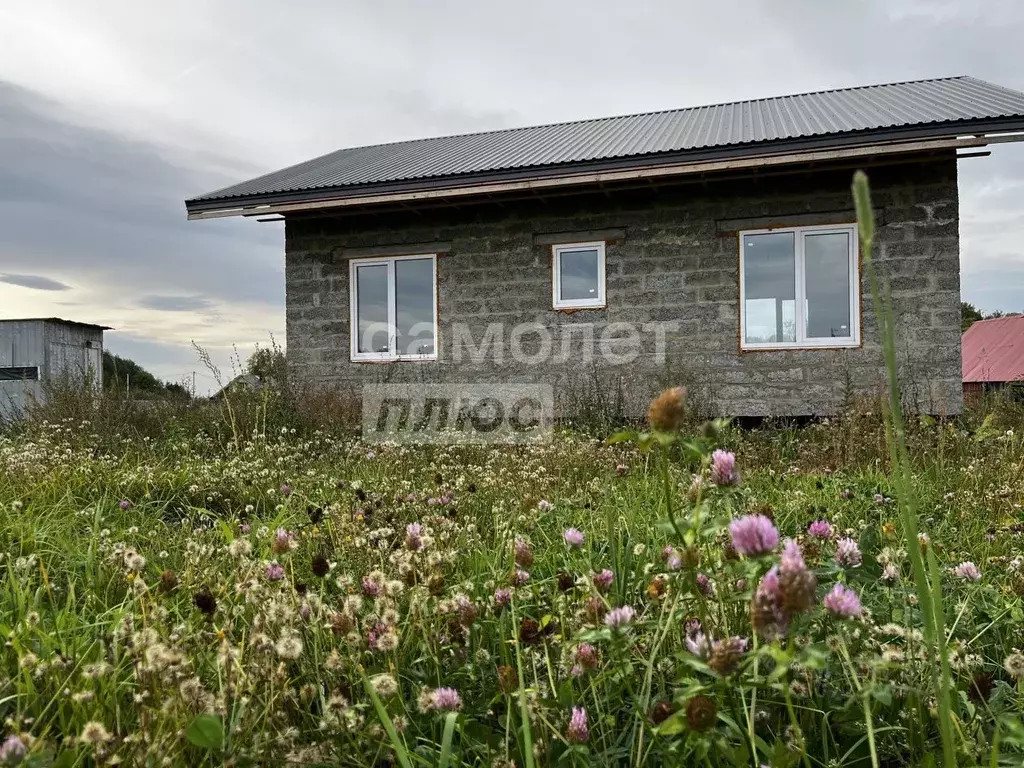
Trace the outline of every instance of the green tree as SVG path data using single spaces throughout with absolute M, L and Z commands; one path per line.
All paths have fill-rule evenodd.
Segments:
M 971 303 L 961 301 L 961 331 L 965 331 L 975 322 L 983 319 L 982 313 Z
M 268 348 L 257 348 L 247 360 L 246 369 L 247 373 L 257 376 L 261 382 L 282 386 L 286 381 L 286 359 L 283 351 L 275 345 Z
M 176 397 L 191 398 L 190 394 L 184 386 L 174 383 L 165 383 L 130 359 L 121 357 L 108 351 L 103 351 L 103 385 L 105 390 L 129 392 L 143 396 L 151 397 L 172 395 Z

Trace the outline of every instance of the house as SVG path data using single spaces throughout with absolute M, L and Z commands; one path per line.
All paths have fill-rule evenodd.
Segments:
M 294 381 L 354 389 L 365 383 L 551 383 L 561 403 L 595 382 L 623 393 L 637 413 L 654 389 L 681 382 L 717 413 L 745 416 L 830 414 L 858 395 L 874 396 L 884 384 L 880 345 L 861 259 L 850 188 L 853 171 L 864 168 L 870 176 L 878 226 L 874 258 L 891 289 L 908 403 L 923 411 L 949 415 L 961 409 L 957 162 L 1024 129 L 1024 94 L 966 76 L 829 91 L 659 112 L 346 149 L 186 201 L 190 219 L 242 216 L 285 221 L 287 356 Z
M 32 402 L 44 402 L 48 385 L 96 386 L 102 388 L 102 373 L 103 333 L 109 327 L 54 318 L 0 320 L 0 421 L 22 417 Z
M 1011 383 L 1017 383 L 1024 386 L 1024 314 L 975 321 L 964 333 L 962 339 L 962 372 L 964 398 L 979 395 L 986 391 L 1002 388 Z

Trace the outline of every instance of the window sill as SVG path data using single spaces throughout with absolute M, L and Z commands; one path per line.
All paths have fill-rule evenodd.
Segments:
M 741 344 L 739 351 L 743 353 L 768 352 L 801 351 L 830 350 L 841 350 L 856 349 L 861 347 L 861 342 L 858 340 L 844 343 L 816 344 L 791 344 L 756 346 L 745 346 Z
M 419 363 L 436 362 L 439 358 L 435 355 L 432 356 L 410 357 L 372 357 L 360 358 L 350 357 L 350 362 L 358 364 L 376 364 L 399 363 Z
M 602 310 L 607 309 L 607 304 L 603 303 L 599 304 L 576 306 L 553 306 L 552 311 L 562 313 L 571 313 L 583 310 Z

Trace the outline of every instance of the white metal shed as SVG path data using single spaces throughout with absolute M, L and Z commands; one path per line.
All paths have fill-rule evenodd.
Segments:
M 27 406 L 34 401 L 43 402 L 47 383 L 86 384 L 102 387 L 102 368 L 103 334 L 110 327 L 55 318 L 34 318 L 28 319 L 0 320 L 0 420 L 18 418 L 24 415 Z

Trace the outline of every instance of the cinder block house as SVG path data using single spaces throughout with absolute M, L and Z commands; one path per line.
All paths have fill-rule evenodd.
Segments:
M 550 382 L 563 402 L 595 384 L 621 392 L 636 409 L 661 385 L 685 382 L 717 413 L 742 416 L 830 414 L 858 396 L 875 396 L 884 382 L 880 345 L 863 271 L 850 189 L 853 170 L 864 169 L 871 179 L 878 229 L 875 262 L 891 289 L 899 335 L 900 362 L 909 405 L 936 414 L 957 413 L 962 403 L 957 168 L 960 158 L 984 155 L 980 148 L 1024 130 L 1024 94 L 965 76 L 830 91 L 669 111 L 347 149 L 186 201 L 189 218 L 244 216 L 286 222 L 287 363 L 293 376 L 310 384 L 354 388 L 369 382 Z

